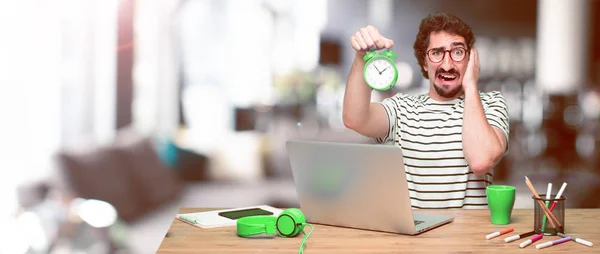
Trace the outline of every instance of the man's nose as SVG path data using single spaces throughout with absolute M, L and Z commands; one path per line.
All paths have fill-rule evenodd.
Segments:
M 448 52 L 444 52 L 444 54 L 445 54 L 441 64 L 441 68 L 445 70 L 450 70 L 452 67 L 453 61 L 450 56 L 450 53 Z

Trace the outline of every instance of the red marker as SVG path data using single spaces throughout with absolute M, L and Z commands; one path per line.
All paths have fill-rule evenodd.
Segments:
M 522 248 L 523 248 L 531 244 L 532 243 L 537 241 L 543 237 L 543 233 L 541 234 L 536 235 L 538 236 L 533 237 L 530 239 L 523 242 L 519 245 L 521 249 Z
M 488 240 L 501 235 L 514 231 L 514 228 L 509 228 L 504 230 L 491 233 L 486 236 L 486 240 L 487 238 Z

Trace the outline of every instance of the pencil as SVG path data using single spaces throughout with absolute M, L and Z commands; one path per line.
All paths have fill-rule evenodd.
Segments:
M 559 227 L 562 228 L 562 226 L 556 217 L 549 210 L 544 204 L 533 186 L 527 176 L 525 176 L 526 182 L 526 184 L 538 202 L 548 219 L 554 229 L 560 232 L 559 228 L 556 225 L 558 224 Z
M 532 185 L 527 176 L 525 176 L 526 182 L 526 184 L 538 202 L 548 219 L 553 228 L 559 232 L 561 232 L 561 230 L 559 230 L 559 227 L 562 228 L 562 226 L 556 217 L 552 214 L 541 200 L 535 189 Z M 558 228 L 557 226 L 558 223 Z

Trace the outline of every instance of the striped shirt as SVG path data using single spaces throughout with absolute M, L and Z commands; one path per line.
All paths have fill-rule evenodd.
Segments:
M 392 144 L 402 149 L 412 208 L 487 208 L 487 201 L 485 188 L 492 183 L 493 169 L 483 176 L 477 176 L 471 171 L 463 153 L 462 136 L 464 101 L 464 95 L 454 100 L 442 102 L 435 101 L 426 94 L 416 95 L 403 94 L 399 93 L 381 102 L 388 116 L 390 129 L 384 137 L 377 138 L 376 142 L 384 144 Z M 498 128 L 506 135 L 506 146 L 505 155 L 508 150 L 509 125 L 507 104 L 500 92 L 495 91 L 487 93 L 479 92 L 486 118 L 491 126 Z

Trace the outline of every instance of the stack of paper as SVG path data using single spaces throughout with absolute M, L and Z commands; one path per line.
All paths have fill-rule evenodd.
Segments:
M 235 226 L 238 218 L 240 216 L 256 215 L 261 214 L 267 215 L 266 212 L 270 212 L 274 216 L 278 216 L 283 210 L 266 205 L 260 205 L 258 206 L 254 206 L 238 208 L 218 210 L 202 212 L 178 214 L 177 213 L 176 218 L 185 223 L 201 228 L 212 228 L 228 226 Z M 246 212 L 251 209 L 256 212 Z

